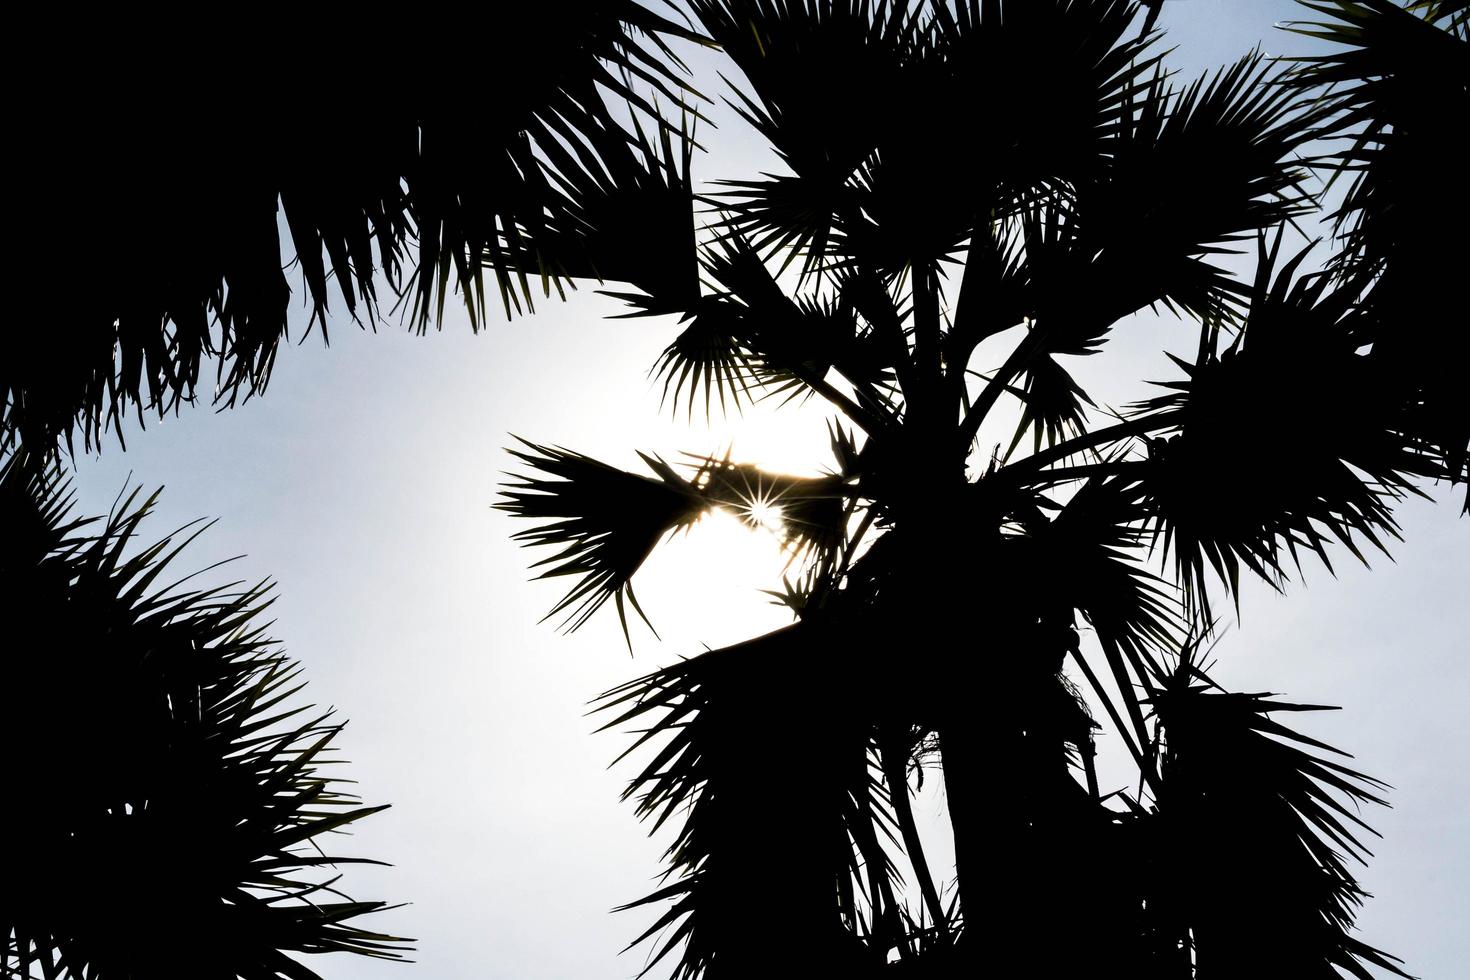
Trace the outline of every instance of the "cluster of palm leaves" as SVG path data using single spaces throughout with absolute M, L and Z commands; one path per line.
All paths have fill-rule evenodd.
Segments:
M 225 405 L 264 390 L 287 327 L 292 289 L 281 241 L 284 224 L 313 324 L 326 333 L 329 300 L 361 324 L 377 322 L 380 290 L 422 330 L 455 291 L 464 295 L 475 327 L 488 315 L 484 269 L 490 268 L 507 314 L 532 302 L 535 291 L 574 277 L 617 279 L 666 290 L 666 280 L 692 261 L 686 161 L 675 148 L 678 122 L 662 123 L 651 100 L 673 104 L 686 94 L 668 39 L 692 36 L 685 26 L 631 0 L 562 0 L 556 3 L 484 4 L 459 14 L 452 28 L 433 18 L 399 26 L 338 4 L 244 19 L 222 11 L 187 17 L 134 12 L 63 25 L 36 24 L 24 85 L 58 90 L 57 99 L 24 100 L 10 124 L 18 145 L 28 147 L 14 181 L 24 273 L 22 322 L 48 323 L 48 329 L 8 330 L 0 341 L 1 446 L 21 440 L 37 452 L 78 434 L 88 448 L 132 411 L 165 413 L 195 399 L 198 387 Z M 411 50 L 413 69 L 397 68 Z
M 266 586 L 238 591 L 155 587 L 177 552 L 170 539 L 139 547 L 135 532 L 154 502 L 130 494 L 98 528 L 70 516 L 71 498 L 57 466 L 59 449 L 94 448 L 109 428 L 121 442 L 126 414 L 175 411 L 206 387 L 225 405 L 263 392 L 288 326 L 291 289 L 281 243 L 288 236 L 313 326 L 325 333 L 332 292 L 359 325 L 399 310 L 421 331 L 458 291 L 477 329 L 487 316 L 486 270 L 508 315 L 571 279 L 611 278 L 667 294 L 670 274 L 694 264 L 686 136 L 655 109 L 687 94 L 669 38 L 696 39 L 686 27 L 631 0 L 570 0 L 556 4 L 484 5 L 449 32 L 437 21 L 415 32 L 347 9 L 294 11 L 289 22 L 225 14 L 128 11 L 65 25 L 28 24 L 29 58 L 13 60 L 27 87 L 55 89 L 56 99 L 27 99 L 10 121 L 22 154 L 14 178 L 22 329 L 0 337 L 0 597 L 8 623 L 33 625 L 36 645 L 6 649 L 0 755 L 10 790 L 0 832 L 9 847 L 0 893 L 0 977 L 314 979 L 297 954 L 340 951 L 398 959 L 405 942 L 357 924 L 384 903 L 353 901 L 338 890 L 339 866 L 363 860 L 332 855 L 326 836 L 369 814 L 328 771 L 340 722 L 297 703 L 301 676 L 257 622 L 270 600 Z M 418 72 L 391 71 L 404 48 L 435 51 Z M 665 261 L 630 264 L 658 251 Z
M 330 835 L 385 807 L 364 807 L 328 772 L 340 723 L 298 700 L 300 670 L 280 653 L 259 620 L 269 601 L 268 587 L 191 589 L 159 584 L 174 558 L 198 532 L 177 532 L 145 547 L 136 543 L 138 529 L 155 502 L 132 491 L 104 521 L 71 517 L 71 495 L 56 471 L 19 455 L 0 468 L 0 515 L 8 538 L 0 559 L 0 599 L 7 624 L 44 623 L 31 639 L 8 647 L 0 673 L 8 707 L 0 715 L 0 754 L 9 792 L 0 830 L 8 849 L 0 889 L 0 978 L 131 980 L 144 977 L 314 980 L 319 976 L 291 954 L 345 951 L 385 958 L 400 958 L 404 941 L 357 925 L 358 918 L 385 905 L 351 900 L 338 889 L 339 865 L 363 862 L 328 851 Z
M 1236 596 L 1244 572 L 1279 588 L 1302 560 L 1383 548 L 1396 534 L 1394 503 L 1434 482 L 1467 479 L 1466 333 L 1446 316 L 1446 288 L 1466 260 L 1438 191 L 1467 102 L 1467 4 L 1311 3 L 1336 54 L 1280 65 L 1253 55 L 1193 82 L 1168 73 L 1152 17 L 1119 0 L 905 4 L 874 0 L 689 0 L 696 23 L 744 75 L 730 104 L 778 153 L 786 172 L 720 184 L 698 253 L 701 272 L 617 294 L 640 315 L 678 315 L 680 329 L 655 368 L 678 407 L 730 408 L 747 401 L 821 399 L 833 412 L 830 475 L 804 479 L 709 455 L 684 468 L 645 454 L 649 475 L 625 472 L 567 449 L 526 443 L 502 508 L 538 522 L 518 538 L 554 550 L 541 574 L 574 582 L 553 611 L 576 629 L 611 598 L 627 630 L 635 573 L 662 538 L 716 507 L 755 521 L 775 507 L 802 572 L 780 594 L 796 618 L 791 627 L 639 677 L 604 696 L 609 728 L 633 725 L 642 766 L 626 793 L 655 828 L 675 825 L 665 885 L 641 901 L 664 910 L 644 936 L 680 977 L 746 977 L 779 966 L 789 975 L 1062 975 L 1367 977 L 1398 962 L 1349 934 L 1362 894 L 1347 863 L 1362 856 L 1360 804 L 1379 802 L 1379 785 L 1279 719 L 1314 707 L 1220 689 L 1200 662 L 1215 622 L 1209 596 Z M 1152 399 L 1104 413 L 1069 372 L 1066 358 L 1099 353 L 1135 313 L 1153 308 L 1177 314 L 1196 351 Z M 917 766 L 938 759 L 957 855 L 953 888 L 926 859 L 910 801 Z M 1317 213 L 1330 175 L 1352 183 L 1338 214 L 1340 252 L 1317 272 L 1292 230 Z M 1137 767 L 1136 789 L 1104 793 L 1094 763 L 1098 737 L 1118 738 Z M 1256 255 L 1254 277 L 1233 276 L 1219 262 L 1230 251 Z M 800 707 L 771 721 L 770 699 Z M 992 451 L 981 438 L 1014 420 Z

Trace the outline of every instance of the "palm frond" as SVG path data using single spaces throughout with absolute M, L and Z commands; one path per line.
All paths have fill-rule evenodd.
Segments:
M 336 866 L 373 861 L 331 855 L 326 837 L 383 808 L 363 806 L 324 767 L 340 764 L 331 745 L 343 725 L 298 699 L 301 670 L 283 656 L 258 619 L 270 602 L 268 586 L 190 591 L 154 585 L 183 546 L 171 536 L 143 548 L 132 543 L 155 498 L 130 494 L 94 534 L 69 515 L 69 492 L 56 472 L 12 456 L 0 470 L 0 514 L 6 527 L 24 531 L 0 549 L 0 602 L 8 622 L 37 624 L 35 645 L 6 656 L 3 681 L 14 702 L 0 720 L 7 796 L 27 803 L 6 808 L 3 839 L 13 844 L 0 885 L 0 975 L 23 979 L 63 976 L 119 980 L 141 976 L 288 977 L 315 980 L 318 974 L 285 954 L 343 951 L 392 960 L 403 956 L 405 941 L 358 925 L 358 917 L 387 907 L 382 902 L 354 902 L 339 890 Z
M 722 413 L 753 398 L 752 387 L 760 384 L 756 359 L 745 340 L 741 314 L 735 305 L 715 298 L 708 298 L 700 303 L 681 331 L 661 354 L 651 373 L 662 381 L 662 403 L 672 403 L 676 412 L 682 400 L 690 418 L 702 390 L 706 419 L 712 416 L 713 401 L 716 396 Z
M 544 152 L 554 169 L 547 177 L 565 198 L 565 205 L 540 234 L 526 236 L 535 260 L 516 263 L 523 272 L 535 267 L 547 278 L 597 279 L 631 284 L 642 294 L 612 293 L 637 305 L 644 314 L 683 313 L 694 309 L 700 296 L 693 221 L 694 215 L 690 168 L 694 136 L 686 129 L 680 133 L 677 147 L 670 127 L 662 124 L 652 133 L 645 132 L 636 115 L 631 117 L 632 135 L 608 122 L 583 126 L 580 132 L 557 126 L 566 145 L 549 143 Z
M 766 933 L 776 918 L 800 941 L 782 953 L 783 968 L 823 969 L 835 963 L 850 969 L 882 964 L 882 952 L 865 952 L 853 917 L 852 879 L 863 872 L 852 840 L 870 840 L 883 805 L 881 786 L 868 758 L 865 728 L 831 666 L 838 651 L 816 630 L 800 624 L 736 646 L 706 653 L 616 688 L 602 696 L 597 710 L 616 714 L 603 728 L 638 723 L 641 733 L 624 755 L 647 746 L 654 754 L 625 791 L 654 832 L 678 814 L 684 819 L 666 855 L 670 865 L 662 887 L 626 908 L 669 902 L 668 908 L 634 944 L 659 936 L 651 967 L 682 946 L 675 978 L 742 976 L 768 962 L 771 951 L 751 938 Z M 802 707 L 800 725 L 750 724 L 750 712 L 768 702 L 773 684 L 782 688 Z M 893 872 L 882 857 L 883 867 L 871 868 L 877 882 L 887 882 Z M 804 758 L 824 760 L 818 769 L 792 764 Z M 780 876 L 779 900 L 772 898 L 770 882 Z
M 1158 804 L 1163 848 L 1194 856 L 1188 863 L 1160 862 L 1164 889 L 1155 902 L 1167 914 L 1179 917 L 1191 932 L 1199 970 L 1231 975 L 1339 976 L 1339 971 L 1370 980 L 1370 966 L 1406 977 L 1397 960 L 1349 935 L 1356 909 L 1365 896 L 1347 868 L 1344 854 L 1360 861 L 1367 854 L 1357 835 L 1371 831 L 1358 814 L 1364 804 L 1383 804 L 1381 783 L 1326 757 L 1345 755 L 1274 720 L 1275 713 L 1325 710 L 1319 706 L 1272 700 L 1270 695 L 1228 693 L 1212 686 L 1186 657 L 1151 699 L 1165 734 Z
M 1449 325 L 1458 281 L 1468 259 L 1461 231 L 1470 221 L 1470 206 L 1463 195 L 1447 192 L 1438 174 L 1454 172 L 1460 163 L 1460 128 L 1455 121 L 1470 115 L 1470 42 L 1464 8 L 1451 4 L 1413 4 L 1408 10 L 1385 0 L 1339 0 L 1305 5 L 1332 20 L 1295 28 L 1336 44 L 1332 53 L 1299 60 L 1304 66 L 1290 81 L 1309 92 L 1321 92 L 1328 117 L 1321 135 L 1351 144 L 1320 163 L 1336 178 L 1350 176 L 1353 182 L 1335 215 L 1341 248 L 1330 265 L 1347 280 L 1379 276 L 1366 300 L 1371 328 L 1364 331 L 1363 342 L 1373 344 L 1372 356 L 1396 384 L 1416 392 L 1430 420 L 1421 432 L 1446 460 L 1451 480 L 1470 479 L 1470 406 L 1462 367 L 1470 361 L 1470 333 Z
M 1067 434 L 1080 434 L 1085 424 L 1083 404 L 1094 404 L 1065 368 L 1049 355 L 1043 355 L 1027 362 L 1020 393 L 1023 406 L 1021 419 L 1007 455 L 1014 450 L 1029 429 L 1034 433 L 1034 450 L 1039 452 L 1044 438 L 1048 445 L 1054 445 Z
M 849 508 L 841 476 L 799 477 L 766 471 L 749 464 L 735 464 L 726 459 L 702 457 L 698 482 L 707 501 L 730 510 L 749 526 L 776 528 L 794 558 L 808 551 L 825 563 L 834 560 L 844 542 Z
M 47 451 L 78 433 L 90 448 L 130 410 L 168 412 L 193 399 L 212 361 L 217 399 L 228 404 L 264 390 L 287 326 L 291 289 L 281 237 L 289 237 L 313 326 L 325 329 L 333 294 L 352 319 L 376 322 L 380 289 L 408 299 L 420 330 L 459 291 L 477 327 L 487 316 L 483 269 L 493 269 L 508 313 L 532 301 L 528 278 L 545 270 L 527 260 L 574 237 L 590 254 L 579 263 L 607 276 L 628 274 L 612 260 L 604 231 L 650 248 L 655 223 L 666 250 L 691 223 L 676 198 L 688 203 L 687 168 L 679 169 L 664 121 L 658 141 L 624 127 L 615 106 L 654 116 L 648 92 L 672 105 L 688 91 L 666 39 L 703 40 L 696 33 L 634 0 L 578 0 L 554 5 L 519 4 L 488 9 L 433 39 L 436 69 L 385 82 L 364 71 L 363 53 L 382 50 L 382 32 L 371 23 L 320 10 L 283 35 L 272 27 L 200 22 L 184 40 L 224 65 L 286 64 L 284 71 L 223 70 L 180 89 L 176 23 L 154 24 L 123 52 L 103 24 L 75 33 L 55 57 L 91 97 L 19 122 L 35 152 L 26 169 L 23 224 L 32 229 L 24 275 L 38 300 L 25 331 L 7 331 L 0 352 L 1 442 Z M 666 291 L 682 273 L 692 287 L 694 268 L 687 252 L 670 258 L 652 285 Z M 632 237 L 625 211 L 652 206 L 648 235 Z M 577 264 L 567 247 L 559 247 L 549 272 Z M 627 198 L 600 193 L 605 177 L 621 182 Z M 664 144 L 658 162 L 648 158 L 653 142 Z
M 614 600 L 626 639 L 628 632 L 626 602 L 648 623 L 632 589 L 632 577 L 661 539 L 679 527 L 691 524 L 708 506 L 696 487 L 655 456 L 639 454 L 656 478 L 626 472 L 570 450 L 521 441 L 529 451 L 506 450 L 538 472 L 534 475 L 514 475 L 501 494 L 506 500 L 493 506 L 522 518 L 547 522 L 512 536 L 526 546 L 550 546 L 561 550 L 531 567 L 549 566 L 538 578 L 577 576 L 578 580 L 542 620 L 566 613 L 563 626 L 571 632 L 581 627 L 609 598 Z
M 1051 522 L 1031 524 L 1027 536 L 1016 543 L 1024 548 L 1037 582 L 1047 582 L 1046 597 L 1055 609 L 1077 610 L 1095 631 L 1121 707 L 1076 650 L 1072 651 L 1078 664 L 1086 673 L 1095 695 L 1109 713 L 1145 778 L 1152 776 L 1142 698 L 1144 685 L 1156 669 L 1157 651 L 1175 647 L 1182 623 L 1176 594 L 1141 565 L 1141 524 L 1147 513 L 1143 505 L 1144 491 L 1131 476 L 1087 480 Z
M 1036 318 L 1071 337 L 1073 347 L 1092 347 L 1119 318 L 1161 301 L 1202 319 L 1217 319 L 1229 310 L 1238 287 L 1209 258 L 1229 245 L 1303 213 L 1309 201 L 1300 186 L 1307 173 L 1297 162 L 1298 149 L 1312 136 L 1312 114 L 1301 111 L 1296 99 L 1256 54 L 1174 92 L 1161 74 L 1130 103 L 1115 136 L 1107 142 L 1107 165 L 1095 179 L 1080 183 L 1066 200 L 1050 202 L 1026 220 L 1043 224 L 1027 234 L 1028 268 L 1038 296 Z
M 888 0 L 842 0 L 818 3 L 807 0 L 694 0 L 690 6 L 698 22 L 743 73 L 751 91 L 734 90 L 733 108 L 762 134 L 792 172 L 787 176 L 769 176 L 763 181 L 729 183 L 736 197 L 719 201 L 731 211 L 731 225 L 746 232 L 763 252 L 771 244 L 809 250 L 815 259 L 823 255 L 847 180 L 877 145 L 886 115 L 873 107 L 890 105 L 899 86 L 906 56 L 918 33 L 919 12 Z M 825 81 L 841 79 L 840 91 Z
M 1109 155 L 1108 143 L 1128 124 L 1132 101 L 1153 72 L 1158 58 L 1149 52 L 1153 36 L 1125 37 L 1137 14 L 1137 5 L 1119 0 L 1004 0 L 964 0 L 952 7 L 936 4 L 934 28 L 927 53 L 941 64 L 936 94 L 944 106 L 963 105 L 968 109 L 966 122 L 984 155 L 955 154 L 979 171 L 980 182 L 994 188 L 987 203 L 1001 207 L 1024 199 L 1028 190 L 1057 183 L 1078 183 L 1093 177 Z
M 1268 252 L 1264 242 L 1248 320 L 1233 342 L 1222 351 L 1218 331 L 1206 327 L 1195 364 L 1178 362 L 1188 377 L 1165 385 L 1172 393 L 1149 400 L 1142 409 L 1176 412 L 1177 435 L 1149 441 L 1150 463 L 1145 483 L 1152 517 L 1192 601 L 1204 607 L 1207 567 L 1234 593 L 1241 565 L 1275 585 L 1287 571 L 1285 558 L 1298 565 L 1301 549 L 1315 552 L 1330 569 L 1326 544 L 1335 538 L 1362 560 L 1356 537 L 1382 550 L 1385 537 L 1398 537 L 1390 505 L 1405 494 L 1417 492 L 1411 478 L 1443 476 L 1443 464 L 1413 436 L 1420 407 L 1358 350 L 1357 284 L 1334 285 L 1327 274 L 1295 275 L 1305 250 L 1275 273 L 1275 250 Z

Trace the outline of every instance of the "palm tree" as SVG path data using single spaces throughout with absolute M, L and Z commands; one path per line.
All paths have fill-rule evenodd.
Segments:
M 195 398 L 203 370 L 215 364 L 214 401 L 227 405 L 263 391 L 287 327 L 291 288 L 282 262 L 281 224 L 291 238 L 313 325 L 326 334 L 329 299 L 335 291 L 352 320 L 376 325 L 382 288 L 420 332 L 459 291 L 477 328 L 488 314 L 483 269 L 492 269 L 506 315 L 530 307 L 537 279 L 543 293 L 580 277 L 626 280 L 671 296 L 697 290 L 683 138 L 651 100 L 677 104 L 688 94 L 669 39 L 701 40 L 683 25 L 633 0 L 565 0 L 557 3 L 488 4 L 464 13 L 457 24 L 378 22 L 355 8 L 295 10 L 289 22 L 195 13 L 188 19 L 131 11 L 78 24 L 30 26 L 26 76 L 11 83 L 66 93 L 58 100 L 26 100 L 12 125 L 21 166 L 13 182 L 24 329 L 6 330 L 0 344 L 0 449 L 21 443 L 39 454 L 79 434 L 88 449 L 131 411 L 166 413 Z M 652 260 L 630 268 L 625 257 L 633 254 Z
M 1363 894 L 1348 864 L 1362 857 L 1360 804 L 1381 802 L 1381 785 L 1279 719 L 1319 707 L 1223 690 L 1205 671 L 1220 595 L 1236 596 L 1243 572 L 1281 588 L 1301 559 L 1382 547 L 1396 535 L 1393 505 L 1428 481 L 1467 479 L 1465 414 L 1445 326 L 1421 321 L 1410 341 L 1392 339 L 1404 318 L 1425 313 L 1451 280 L 1398 267 L 1402 242 L 1446 268 L 1463 263 L 1410 177 L 1445 148 L 1443 119 L 1398 88 L 1388 30 L 1411 35 L 1441 59 L 1403 85 L 1464 98 L 1465 5 L 1438 3 L 1410 13 L 1380 0 L 1315 6 L 1336 20 L 1318 30 L 1356 46 L 1310 65 L 1271 65 L 1255 54 L 1194 82 L 1168 75 L 1151 13 L 1115 0 L 896 4 L 878 0 L 690 0 L 695 19 L 747 79 L 730 103 L 777 151 L 787 172 L 722 183 L 699 255 L 706 285 L 697 300 L 645 287 L 619 294 L 639 315 L 678 313 L 680 329 L 656 367 L 677 407 L 818 398 L 832 411 L 830 475 L 796 478 L 718 456 L 698 456 L 684 469 L 645 453 L 649 475 L 626 472 L 567 449 L 524 442 L 502 509 L 539 523 L 516 537 L 555 550 L 537 566 L 574 584 L 550 612 L 574 630 L 611 599 L 628 633 L 634 574 L 662 538 L 718 507 L 760 524 L 774 509 L 800 573 L 779 592 L 793 625 L 635 679 L 603 696 L 608 728 L 633 724 L 647 759 L 625 793 L 655 828 L 677 825 L 664 886 L 634 904 L 659 906 L 654 963 L 677 952 L 676 977 L 747 977 L 773 968 L 790 975 L 1063 975 L 1327 977 L 1401 971 L 1395 959 L 1348 934 Z M 1134 312 L 1162 305 L 1193 326 L 1197 349 L 1159 395 L 1112 414 L 1097 408 L 1061 358 L 1096 354 Z M 1317 212 L 1312 169 L 1369 166 L 1343 208 L 1344 251 L 1322 271 L 1307 271 L 1310 247 L 1288 248 L 1286 230 Z M 916 770 L 941 766 L 957 858 L 954 899 L 926 858 L 910 802 Z M 1102 736 L 1120 740 L 1137 769 L 1137 791 L 1102 794 L 1093 761 Z M 1241 281 L 1212 260 L 1242 246 L 1256 252 L 1255 275 Z M 1346 156 L 1313 156 L 1324 137 L 1356 136 Z M 1009 413 L 1015 425 L 988 454 L 980 443 Z
M 343 725 L 312 706 L 291 703 L 302 687 L 298 668 L 283 656 L 258 619 L 270 603 L 269 587 L 191 589 L 157 584 L 175 557 L 202 529 L 187 528 L 145 547 L 134 546 L 138 530 L 157 498 L 130 493 L 104 521 L 71 517 L 71 493 L 55 471 L 13 456 L 0 467 L 0 515 L 8 540 L 0 559 L 0 602 L 11 637 L 0 673 L 7 709 L 0 713 L 0 754 L 8 799 L 0 825 L 4 870 L 0 878 L 0 978 L 31 978 L 317 980 L 319 975 L 289 955 L 341 951 L 388 959 L 401 958 L 405 941 L 358 925 L 361 916 L 385 908 L 382 902 L 352 900 L 339 890 L 337 865 L 372 862 L 334 855 L 327 837 L 386 807 L 363 807 L 325 767 L 337 763 L 331 744 Z

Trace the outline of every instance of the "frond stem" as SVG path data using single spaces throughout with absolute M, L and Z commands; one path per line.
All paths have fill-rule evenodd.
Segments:
M 1059 443 L 1041 452 L 1033 454 L 1007 466 L 1002 470 L 1019 479 L 1040 471 L 1045 467 L 1090 449 L 1128 438 L 1178 426 L 1179 420 L 1177 412 L 1169 411 L 1141 417 L 1093 431 Z

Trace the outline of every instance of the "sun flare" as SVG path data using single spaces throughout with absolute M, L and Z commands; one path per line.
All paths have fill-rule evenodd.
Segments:
M 747 511 L 743 516 L 746 522 L 753 527 L 780 534 L 784 528 L 784 517 L 782 508 L 769 501 L 756 500 L 750 503 Z

